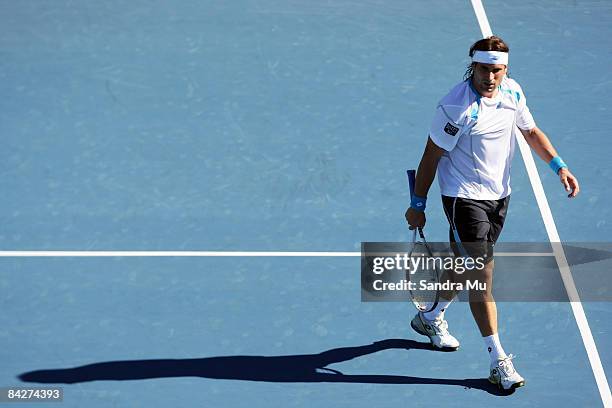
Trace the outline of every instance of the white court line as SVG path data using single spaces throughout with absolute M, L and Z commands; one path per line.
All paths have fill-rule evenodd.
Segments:
M 560 273 L 570 300 L 571 307 L 580 332 L 604 407 L 612 407 L 612 396 L 596 345 L 577 291 L 560 239 L 535 163 L 531 150 L 522 136 L 515 131 L 517 140 L 541 214 L 550 241 L 552 245 L 555 258 L 559 267 Z M 483 37 L 487 37 L 493 35 L 481 0 L 471 0 Z
M 481 0 L 471 0 L 472 5 L 478 21 L 483 37 L 488 37 L 492 35 L 492 31 Z
M 284 251 L 0 251 L 0 258 L 18 258 L 25 257 L 29 258 L 42 257 L 360 257 L 362 252 L 306 252 L 302 251 L 298 252 Z M 538 252 L 500 252 L 495 254 L 496 257 L 527 257 L 554 256 L 554 253 Z
M 3 257 L 355 257 L 360 256 L 361 252 L 324 252 L 284 251 L 0 251 L 0 258 Z

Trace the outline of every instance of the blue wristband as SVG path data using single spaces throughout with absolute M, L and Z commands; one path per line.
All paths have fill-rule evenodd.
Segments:
M 559 170 L 563 168 L 567 168 L 568 167 L 564 161 L 559 156 L 555 156 L 549 163 L 549 165 L 553 171 L 557 174 L 558 174 Z
M 425 197 L 418 197 L 420 196 L 413 195 L 411 199 L 411 205 L 410 207 L 415 210 L 418 211 L 424 212 L 426 205 L 427 198 Z

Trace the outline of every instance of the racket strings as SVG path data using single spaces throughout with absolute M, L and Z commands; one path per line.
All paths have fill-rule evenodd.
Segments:
M 416 307 L 423 311 L 427 311 L 433 308 L 437 304 L 438 296 L 438 289 L 437 285 L 440 280 L 440 272 L 436 266 L 435 262 L 431 262 L 434 258 L 426 243 L 415 241 L 410 255 L 412 268 L 408 271 L 407 276 L 408 280 L 412 282 L 410 289 L 410 293 L 412 300 Z

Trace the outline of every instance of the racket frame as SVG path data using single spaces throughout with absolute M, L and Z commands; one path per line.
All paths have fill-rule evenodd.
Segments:
M 432 311 L 439 303 L 439 292 L 436 289 L 434 301 L 424 302 L 419 302 L 413 294 L 413 290 L 409 290 L 411 301 L 417 310 L 424 313 Z M 433 253 L 425 237 L 422 226 L 413 229 L 413 237 L 412 242 L 413 246 L 409 255 L 412 256 L 414 250 L 417 244 L 422 244 L 426 249 L 428 257 L 433 257 Z M 410 197 L 412 200 L 416 183 L 416 170 L 407 170 L 407 173 L 409 185 Z M 440 283 L 440 273 L 436 270 L 435 276 L 436 278 L 436 283 Z M 407 278 L 410 282 L 410 271 L 407 271 Z M 420 239 L 420 241 L 417 240 L 417 232 Z

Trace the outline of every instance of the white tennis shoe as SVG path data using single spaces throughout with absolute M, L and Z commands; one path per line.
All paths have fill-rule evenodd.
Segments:
M 459 341 L 449 333 L 447 321 L 442 318 L 437 319 L 433 321 L 429 321 L 423 317 L 421 311 L 411 320 L 411 327 L 419 334 L 429 337 L 431 344 L 436 348 L 447 351 L 454 351 L 458 349 L 460 345 Z
M 515 357 L 513 355 L 509 355 L 508 357 L 500 359 L 496 362 L 492 362 L 490 369 L 490 375 L 488 379 L 491 383 L 498 385 L 498 387 L 504 390 L 511 390 L 525 385 L 525 380 L 515 369 L 511 360 Z

